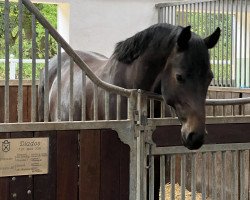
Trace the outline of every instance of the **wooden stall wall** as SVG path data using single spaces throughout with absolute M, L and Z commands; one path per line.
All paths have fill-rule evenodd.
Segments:
M 12 199 L 29 200 L 128 200 L 129 196 L 129 147 L 121 142 L 118 137 L 117 133 L 111 130 L 86 130 L 64 131 L 51 130 L 44 132 L 28 132 L 6 133 L 0 133 L 0 138 L 42 137 L 49 137 L 49 173 L 46 175 L 20 176 L 12 177 L 4 177 L 0 178 L 0 200 L 8 200 Z M 24 121 L 27 122 L 31 120 L 31 88 L 30 84 L 24 84 L 23 89 L 23 98 Z M 10 84 L 10 122 L 17 122 L 17 97 L 18 87 L 16 83 Z M 4 123 L 4 85 L 0 86 L 0 123 Z

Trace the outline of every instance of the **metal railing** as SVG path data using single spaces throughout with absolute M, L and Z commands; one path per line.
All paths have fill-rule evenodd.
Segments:
M 14 55 L 12 54 L 10 55 L 9 64 L 9 76 L 10 80 L 13 80 L 18 79 L 18 75 L 16 73 L 17 68 L 18 70 L 19 60 L 20 59 L 16 59 Z M 31 65 L 28 67 L 31 67 L 32 61 L 32 59 L 23 59 L 22 62 L 23 64 L 27 64 Z M 37 59 L 35 60 L 36 64 L 45 64 L 45 59 Z M 1 63 L 5 64 L 5 59 L 0 59 L 0 65 Z M 2 77 L 2 79 L 5 79 L 5 77 Z
M 192 0 L 188 1 L 182 1 L 156 4 L 156 8 L 158 9 L 159 22 L 164 22 L 183 26 L 192 25 L 192 30 L 203 37 L 206 37 L 214 31 L 216 27 L 220 27 L 222 29 L 221 38 L 215 48 L 210 51 L 211 57 L 211 64 L 214 75 L 214 80 L 212 81 L 212 85 L 217 86 L 229 86 L 249 88 L 250 86 L 250 40 L 250 27 L 249 23 L 250 9 L 250 5 L 248 0 L 213 0 L 195 1 Z

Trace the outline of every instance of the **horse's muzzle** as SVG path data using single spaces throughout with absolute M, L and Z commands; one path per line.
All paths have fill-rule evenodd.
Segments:
M 184 146 L 191 150 L 194 150 L 198 149 L 204 144 L 204 140 L 205 132 L 203 133 L 198 133 L 193 132 L 186 134 L 182 134 L 182 142 Z

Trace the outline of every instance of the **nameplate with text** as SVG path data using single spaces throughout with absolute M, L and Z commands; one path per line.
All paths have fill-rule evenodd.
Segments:
M 49 143 L 49 138 L 12 138 L 10 139 L 0 139 L 0 177 L 12 176 L 29 175 L 46 174 L 48 173 Z

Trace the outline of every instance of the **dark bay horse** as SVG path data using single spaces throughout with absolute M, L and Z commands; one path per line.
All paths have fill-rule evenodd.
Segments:
M 205 100 L 208 87 L 213 77 L 210 66 L 208 49 L 213 48 L 216 44 L 220 35 L 220 30 L 218 27 L 211 35 L 204 39 L 190 31 L 190 26 L 184 28 L 167 24 L 156 24 L 146 29 L 123 41 L 118 43 L 113 54 L 109 59 L 99 54 L 95 53 L 83 52 L 77 51 L 77 53 L 91 68 L 94 73 L 103 80 L 109 83 L 122 87 L 132 89 L 140 89 L 162 94 L 166 103 L 174 108 L 182 125 L 181 131 L 183 144 L 190 149 L 197 149 L 203 144 L 205 132 Z M 57 76 L 56 72 L 57 66 L 57 59 L 53 58 L 49 65 L 49 116 L 51 121 L 55 121 L 57 110 Z M 63 52 L 62 57 L 62 113 L 61 120 L 68 120 L 69 116 L 69 57 Z M 74 120 L 80 120 L 81 100 L 82 97 L 80 92 L 74 92 Z M 43 103 L 44 75 L 41 75 L 39 90 L 39 109 L 40 121 L 43 121 Z M 81 69 L 75 65 L 74 70 L 74 91 L 80 91 L 82 86 Z M 92 98 L 87 98 L 87 119 L 93 118 L 92 113 L 93 105 Z M 87 82 L 87 95 L 92 95 L 91 84 Z
M 205 101 L 208 87 L 213 77 L 210 65 L 208 49 L 214 48 L 220 36 L 220 30 L 218 27 L 209 37 L 203 39 L 190 30 L 190 26 L 184 27 L 171 25 L 162 23 L 154 25 L 117 44 L 113 54 L 110 58 L 94 53 L 77 51 L 77 53 L 91 68 L 94 73 L 101 79 L 107 82 L 124 88 L 133 89 L 140 89 L 161 94 L 167 104 L 173 107 L 182 125 L 181 131 L 182 141 L 183 145 L 190 149 L 198 149 L 203 143 L 206 132 L 205 125 Z M 70 60 L 68 54 L 62 53 L 62 89 L 61 120 L 66 122 L 69 118 L 69 66 Z M 57 113 L 57 58 L 53 58 L 49 65 L 49 121 L 55 121 Z M 82 83 L 81 69 L 74 65 L 74 120 L 81 120 L 81 97 Z M 86 86 L 87 91 L 86 116 L 87 119 L 93 119 L 93 94 L 92 85 L 88 79 Z M 39 93 L 39 120 L 43 122 L 44 71 L 40 78 Z M 126 106 L 122 106 L 122 112 L 126 112 Z M 100 116 L 103 112 L 101 106 L 100 109 Z M 98 117 L 102 119 L 103 115 Z

